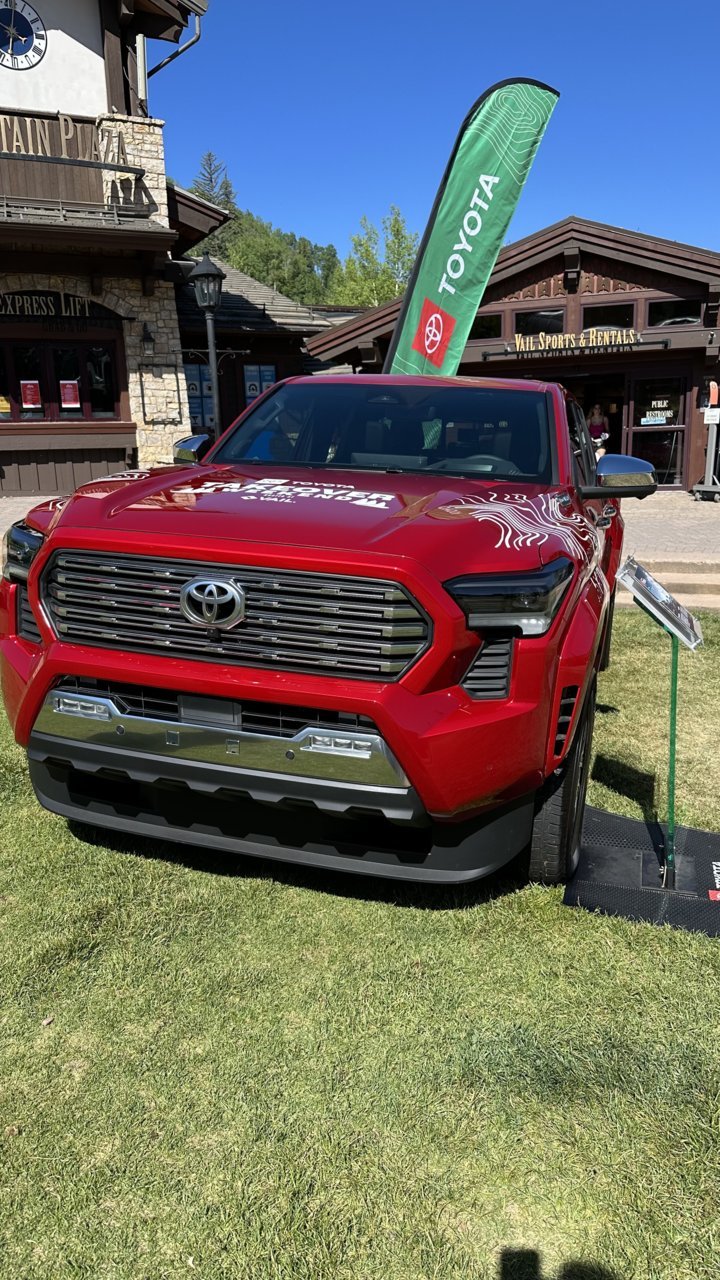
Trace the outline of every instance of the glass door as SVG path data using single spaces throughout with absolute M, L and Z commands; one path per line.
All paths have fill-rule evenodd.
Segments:
M 655 468 L 660 486 L 678 486 L 683 484 L 685 457 L 687 388 L 687 376 L 665 376 L 636 378 L 632 381 L 627 452 L 650 462 Z

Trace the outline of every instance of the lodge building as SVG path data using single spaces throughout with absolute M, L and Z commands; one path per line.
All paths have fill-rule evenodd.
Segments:
M 207 0 L 36 0 L 18 0 L 0 27 L 0 494 L 68 492 L 80 482 L 139 461 L 145 465 L 168 460 L 173 439 L 191 430 L 175 294 L 179 258 L 226 219 L 222 211 L 167 183 L 162 122 L 149 116 L 142 54 L 146 37 L 168 41 L 171 49 L 188 36 L 207 8 Z
M 635 454 L 654 463 L 663 486 L 691 488 L 704 474 L 710 381 L 720 380 L 720 253 L 571 217 L 502 248 L 463 354 L 459 375 L 529 377 L 561 382 L 574 393 L 586 413 L 599 403 L 610 427 L 609 450 Z M 313 358 L 330 363 L 348 362 L 357 371 L 381 369 L 400 308 L 400 300 L 366 312 L 309 339 L 307 346 Z

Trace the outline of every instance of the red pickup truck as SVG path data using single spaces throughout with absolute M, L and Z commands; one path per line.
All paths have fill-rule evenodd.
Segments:
M 34 792 L 48 810 L 100 827 L 318 866 L 435 883 L 467 881 L 485 875 L 529 847 L 531 877 L 555 883 L 568 875 L 575 864 L 590 760 L 596 675 L 607 649 L 623 529 L 617 498 L 652 493 L 655 472 L 641 459 L 595 455 L 583 414 L 561 386 L 529 381 L 377 376 L 293 378 L 267 391 L 215 444 L 201 436 L 179 442 L 173 465 L 109 477 L 83 486 L 69 499 L 41 504 L 7 534 L 0 597 L 0 656 L 5 704 L 19 743 L 27 748 Z

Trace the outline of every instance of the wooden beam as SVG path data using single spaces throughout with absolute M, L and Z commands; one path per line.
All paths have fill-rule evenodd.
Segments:
M 107 91 L 109 110 L 125 114 L 129 111 L 129 106 L 123 69 L 123 44 L 117 0 L 100 0 L 104 45 L 104 55 Z

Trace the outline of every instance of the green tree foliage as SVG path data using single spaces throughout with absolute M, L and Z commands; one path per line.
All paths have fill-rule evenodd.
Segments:
M 329 281 L 339 268 L 339 259 L 334 245 L 314 245 L 309 239 L 283 231 L 248 211 L 239 211 L 233 221 L 234 233 L 227 260 L 237 268 L 295 300 L 310 305 L 326 300 Z
M 231 220 L 199 246 L 197 252 L 207 252 L 295 300 L 310 305 L 326 302 L 355 306 L 373 306 L 398 296 L 405 288 L 416 253 L 417 237 L 409 232 L 398 208 L 394 205 L 382 222 L 382 248 L 380 232 L 363 216 L 359 233 L 352 237 L 352 251 L 341 264 L 335 245 L 316 245 L 308 239 L 280 229 L 247 210 L 239 210 L 236 194 L 224 163 L 211 151 L 202 156 L 198 174 L 191 188 L 194 193 L 231 213 Z
M 417 251 L 418 236 L 408 231 L 404 218 L 397 206 L 391 205 L 389 214 L 382 219 L 382 251 L 380 245 L 380 231 L 365 217 L 361 218 L 360 231 L 351 238 L 352 250 L 332 279 L 327 300 L 334 303 L 359 306 L 373 306 L 390 301 L 400 295 L 406 287 Z
M 330 280 L 339 268 L 339 258 L 334 245 L 314 245 L 309 239 L 285 232 L 246 210 L 239 209 L 236 195 L 225 165 L 214 153 L 208 152 L 202 157 L 198 174 L 190 189 L 196 194 L 230 213 L 232 218 L 225 226 L 206 239 L 198 248 L 198 252 L 207 252 L 295 300 L 310 305 L 325 300 Z
M 230 247 L 234 238 L 234 220 L 238 212 L 235 192 L 224 165 L 214 153 L 206 152 L 201 159 L 200 169 L 191 189 L 197 195 L 231 214 L 233 219 L 208 237 L 200 247 L 203 252 L 207 252 L 212 256 L 227 260 Z

